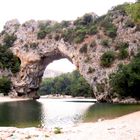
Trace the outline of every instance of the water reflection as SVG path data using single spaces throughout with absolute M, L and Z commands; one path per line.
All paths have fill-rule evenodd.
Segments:
M 41 106 L 42 106 L 39 102 L 33 101 L 22 101 L 18 102 L 11 102 L 1 103 L 0 106 L 0 126 L 11 126 L 24 127 L 28 127 L 41 125 L 41 117 L 40 119 L 41 113 Z
M 37 100 L 42 104 L 42 123 L 43 127 L 51 128 L 54 127 L 61 127 L 70 126 L 79 122 L 83 120 L 82 119 L 84 113 L 90 106 L 94 104 L 95 103 L 82 103 L 76 102 L 78 103 L 70 102 L 65 102 L 65 100 L 61 99 L 41 99 Z
M 111 119 L 125 115 L 133 112 L 140 111 L 140 105 L 138 104 L 113 104 L 101 103 L 97 103 L 94 105 L 90 106 L 86 112 L 85 113 L 83 119 L 84 122 L 94 122 L 99 120 L 97 119 Z
M 111 119 L 117 117 L 140 110 L 140 105 L 136 105 L 108 104 L 100 104 L 98 103 L 96 104 L 88 102 L 89 103 L 83 102 L 72 102 L 67 102 L 67 100 L 63 99 L 48 99 L 44 98 L 46 99 L 40 99 L 37 101 L 28 101 L 12 102 L 0 103 L 0 126 L 6 126 L 27 127 L 36 127 L 40 126 L 49 128 L 56 127 L 67 127 L 75 124 L 81 122 L 92 122 L 96 121 L 101 118 L 106 119 Z

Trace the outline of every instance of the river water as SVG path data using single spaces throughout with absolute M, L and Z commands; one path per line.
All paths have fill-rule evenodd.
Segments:
M 44 127 L 48 128 L 57 127 L 66 127 L 74 125 L 78 123 L 85 122 L 93 122 L 97 121 L 101 119 L 110 119 L 124 115 L 130 113 L 137 111 L 140 111 L 140 105 L 136 105 L 136 104 L 132 105 L 112 104 L 103 104 L 91 102 L 82 102 L 86 99 L 77 102 L 76 100 L 70 99 L 72 100 L 64 99 L 52 99 L 42 98 L 36 101 L 26 101 L 10 102 L 0 103 L 0 126 L 6 126 L 27 127 Z

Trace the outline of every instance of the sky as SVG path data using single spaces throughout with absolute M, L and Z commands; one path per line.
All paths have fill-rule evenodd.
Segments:
M 13 19 L 17 19 L 22 23 L 26 21 L 31 19 L 40 20 L 45 20 L 47 19 L 60 21 L 63 20 L 72 20 L 89 12 L 94 12 L 99 16 L 106 13 L 112 6 L 126 2 L 133 2 L 136 0 L 0 0 L 0 30 L 2 30 L 2 28 L 6 21 Z
M 125 2 L 135 2 L 135 0 L 0 0 L 0 31 L 2 30 L 4 25 L 6 22 L 7 21 L 14 19 L 18 19 L 20 23 L 22 23 L 26 21 L 31 19 L 38 20 L 47 20 L 47 19 L 59 21 L 66 20 L 73 20 L 85 14 L 86 13 L 93 12 L 100 16 L 106 13 L 112 7 L 116 5 L 121 4 Z M 62 61 L 58 61 L 62 67 L 58 67 L 61 68 L 60 71 L 66 71 L 63 69 L 73 69 L 73 67 L 66 61 L 68 60 L 64 60 Z M 55 69 L 55 66 L 51 66 L 51 68 Z

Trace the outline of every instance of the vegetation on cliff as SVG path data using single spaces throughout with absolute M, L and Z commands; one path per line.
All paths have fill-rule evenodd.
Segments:
M 11 82 L 9 78 L 5 77 L 0 77 L 0 93 L 3 93 L 4 95 L 8 95 L 8 93 L 11 89 Z
M 140 91 L 139 93 L 140 89 L 140 53 L 138 53 L 136 57 L 135 56 L 133 60 L 132 60 L 130 64 L 122 66 L 118 69 L 117 73 L 112 74 L 110 77 L 110 83 L 112 88 L 112 92 L 114 92 L 124 97 L 130 96 L 133 97 L 140 99 Z
M 0 45 L 0 68 L 3 69 L 7 69 L 11 70 L 12 73 L 15 73 L 19 71 L 20 67 L 20 59 L 19 61 L 18 57 L 15 56 L 7 46 L 4 46 Z
M 57 77 L 53 78 L 47 78 L 42 81 L 39 92 L 42 95 L 55 94 L 68 95 L 72 95 L 73 97 L 78 96 L 91 97 L 93 96 L 93 92 L 92 89 L 82 76 L 80 75 L 78 71 L 73 71 L 75 72 L 63 74 Z

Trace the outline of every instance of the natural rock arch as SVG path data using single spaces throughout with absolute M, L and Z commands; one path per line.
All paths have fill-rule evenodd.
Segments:
M 15 75 L 11 76 L 12 84 L 12 88 L 11 95 L 16 96 L 21 96 L 36 97 L 36 92 L 39 87 L 40 82 L 44 71 L 47 65 L 54 60 L 62 58 L 67 58 L 76 66 L 79 71 L 83 76 L 88 83 L 92 86 L 96 99 L 102 101 L 111 101 L 116 96 L 110 94 L 109 75 L 117 70 L 120 63 L 127 64 L 131 61 L 132 52 L 134 56 L 138 52 L 139 44 L 140 44 L 139 39 L 139 35 L 140 33 L 135 26 L 131 28 L 130 27 L 126 28 L 124 25 L 131 19 L 129 17 L 118 11 L 113 11 L 110 15 L 112 22 L 116 29 L 116 36 L 112 38 L 107 35 L 102 28 L 99 28 L 97 33 L 92 34 L 90 33 L 85 35 L 81 43 L 70 42 L 63 38 L 61 32 L 62 32 L 70 29 L 72 34 L 75 28 L 74 22 L 70 22 L 69 26 L 63 28 L 57 32 L 57 29 L 48 34 L 42 38 L 38 38 L 38 33 L 40 30 L 40 24 L 44 23 L 48 25 L 57 25 L 59 24 L 53 21 L 36 21 L 32 20 L 25 23 L 21 25 L 17 20 L 13 20 L 6 23 L 4 27 L 4 31 L 1 34 L 0 39 L 0 43 L 3 44 L 3 39 L 6 34 L 15 35 L 17 39 L 16 40 L 11 48 L 12 52 L 19 58 L 21 62 L 20 71 Z M 100 59 L 103 54 L 108 51 L 114 51 L 117 55 L 118 51 L 115 49 L 115 45 L 119 42 L 127 42 L 128 46 L 128 52 L 129 58 L 123 60 L 115 59 L 111 67 L 105 68 L 100 65 Z M 106 38 L 109 42 L 109 47 L 104 47 L 101 43 Z M 77 33 L 82 33 L 81 30 Z M 94 42 L 93 46 L 91 44 Z M 76 35 L 79 37 L 79 34 Z

